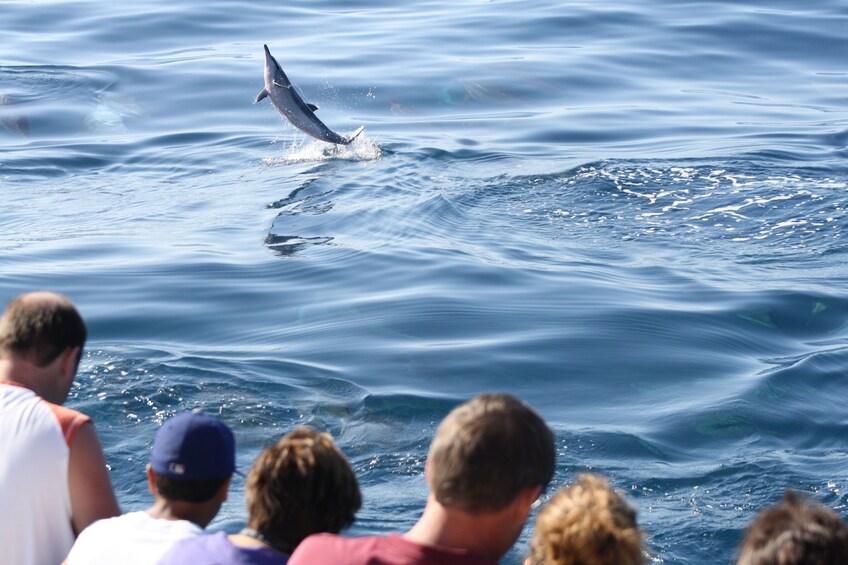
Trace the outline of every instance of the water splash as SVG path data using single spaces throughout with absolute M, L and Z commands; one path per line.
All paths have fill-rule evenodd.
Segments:
M 353 161 L 372 161 L 380 158 L 382 152 L 377 142 L 363 134 L 348 145 L 336 145 L 330 144 L 310 138 L 293 141 L 284 154 L 279 156 L 267 157 L 262 161 L 268 166 L 330 161 L 334 160 Z

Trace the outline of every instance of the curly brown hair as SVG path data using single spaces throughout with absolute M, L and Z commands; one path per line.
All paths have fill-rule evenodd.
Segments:
M 529 562 L 535 565 L 637 565 L 643 563 L 642 534 L 637 526 L 635 510 L 626 503 L 621 494 L 612 489 L 604 478 L 595 475 L 585 474 L 578 476 L 574 484 L 560 489 L 539 512 L 530 546 Z
M 336 533 L 353 523 L 355 514 L 361 506 L 361 495 L 356 477 L 346 458 L 327 433 L 321 433 L 307 426 L 301 426 L 284 436 L 274 445 L 268 448 L 258 456 L 248 475 L 246 486 L 246 498 L 249 527 L 268 537 L 282 541 L 294 548 L 307 536 L 321 532 Z

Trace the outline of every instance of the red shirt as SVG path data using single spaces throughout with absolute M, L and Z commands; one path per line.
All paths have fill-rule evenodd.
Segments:
M 398 534 L 379 536 L 352 538 L 329 534 L 318 534 L 309 537 L 299 544 L 289 560 L 288 565 L 476 565 L 497 565 L 497 561 L 492 560 L 484 556 L 463 550 L 454 550 L 423 545 L 406 540 Z

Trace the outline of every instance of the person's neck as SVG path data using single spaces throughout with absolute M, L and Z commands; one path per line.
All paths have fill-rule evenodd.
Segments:
M 175 501 L 166 499 L 158 495 L 153 505 L 145 511 L 151 518 L 172 521 L 185 520 L 189 521 L 204 529 L 214 516 L 214 512 L 211 517 L 209 510 L 204 503 L 194 503 L 183 501 Z
M 481 555 L 496 561 L 503 557 L 502 544 L 502 518 L 499 513 L 487 514 L 472 514 L 458 510 L 444 507 L 431 494 L 421 517 L 412 529 L 401 536 L 405 539 L 423 545 L 452 550 L 462 550 Z
M 239 532 L 240 533 L 227 535 L 230 542 L 239 547 L 265 547 L 275 551 L 281 555 L 288 556 L 293 552 L 294 546 L 283 540 L 273 536 L 264 535 L 254 528 L 246 527 Z
M 8 357 L 0 358 L 0 383 L 9 383 L 13 382 L 19 384 L 25 384 L 20 381 L 20 376 L 18 376 L 14 373 L 21 371 L 16 371 L 16 363 L 14 359 Z
M 5 357 L 0 360 L 0 383 L 20 385 L 34 392 L 39 396 L 50 401 L 48 391 L 44 390 L 43 383 L 32 364 L 12 357 Z

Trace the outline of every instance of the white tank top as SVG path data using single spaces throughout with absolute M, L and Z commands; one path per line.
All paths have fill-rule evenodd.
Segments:
M 71 504 L 68 483 L 68 468 L 70 447 L 75 433 L 89 418 L 81 413 L 49 403 L 25 387 L 2 383 L 0 387 L 0 562 L 20 565 L 54 565 L 62 562 L 75 540 L 71 522 Z

